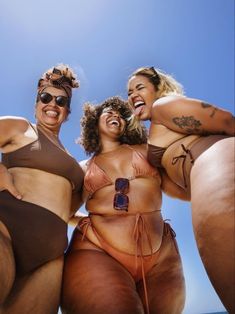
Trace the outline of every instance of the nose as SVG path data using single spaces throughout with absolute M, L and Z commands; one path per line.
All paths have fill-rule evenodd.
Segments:
M 119 112 L 113 112 L 112 116 L 113 114 L 113 117 L 118 117 L 119 119 L 120 115 Z
M 56 96 L 52 96 L 52 98 L 49 103 L 51 104 L 49 105 L 57 106 L 56 100 Z
M 129 97 L 129 101 L 134 102 L 135 98 L 138 97 L 138 93 L 135 91 L 134 91 L 130 94 L 132 95 L 129 95 L 128 99 Z

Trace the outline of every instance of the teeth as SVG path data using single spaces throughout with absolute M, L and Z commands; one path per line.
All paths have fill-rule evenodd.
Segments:
M 144 102 L 142 101 L 137 101 L 134 105 L 135 108 L 139 108 L 137 107 L 144 105 Z
M 47 112 L 46 110 L 46 115 L 50 117 L 55 117 L 59 114 L 58 113 L 54 111 L 48 110 Z
M 119 126 L 121 124 L 116 120 L 112 120 L 108 123 L 110 124 Z

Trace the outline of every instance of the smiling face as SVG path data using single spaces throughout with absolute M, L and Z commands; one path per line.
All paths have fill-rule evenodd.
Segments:
M 67 97 L 66 93 L 63 89 L 59 89 L 54 87 L 49 86 L 49 87 L 44 88 L 43 93 L 48 93 L 52 95 L 53 97 L 51 101 L 45 104 L 39 98 L 36 104 L 36 106 L 35 115 L 37 120 L 37 124 L 39 124 L 53 131 L 58 132 L 62 123 L 65 121 L 68 115 L 69 111 L 67 106 L 61 106 L 57 105 L 55 98 L 55 97 L 60 96 Z
M 151 118 L 151 110 L 153 103 L 157 98 L 157 92 L 154 86 L 149 80 L 148 78 L 142 75 L 134 75 L 129 79 L 127 88 L 128 90 L 128 100 L 131 105 L 134 109 L 134 113 L 138 116 L 140 120 L 147 120 Z
M 102 113 L 99 118 L 99 125 L 98 123 L 99 129 L 99 134 L 101 135 L 105 135 L 108 137 L 112 137 L 119 138 L 123 133 L 126 125 L 126 121 L 122 118 L 120 113 L 112 108 L 113 107 L 107 107 L 103 109 Z

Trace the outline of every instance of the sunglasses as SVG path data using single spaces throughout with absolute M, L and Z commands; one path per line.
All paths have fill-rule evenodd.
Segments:
M 54 98 L 55 100 L 56 105 L 57 105 L 61 107 L 65 107 L 65 106 L 69 107 L 70 103 L 70 99 L 68 97 L 62 96 L 54 96 L 49 93 L 45 92 L 40 93 L 42 94 L 38 94 L 37 99 L 38 102 L 40 100 L 43 104 L 47 104 L 51 102 Z
M 113 206 L 115 210 L 123 210 L 128 211 L 129 199 L 127 195 L 126 195 L 129 191 L 129 180 L 125 178 L 117 178 L 115 181 L 115 188 L 116 194 L 114 195 Z

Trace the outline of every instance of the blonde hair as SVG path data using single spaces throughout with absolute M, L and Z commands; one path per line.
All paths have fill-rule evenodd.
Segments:
M 161 70 L 154 67 L 141 67 L 136 70 L 130 75 L 129 79 L 134 76 L 136 76 L 141 75 L 146 77 L 154 86 L 156 90 L 157 94 L 157 98 L 163 97 L 165 96 L 174 94 L 175 95 L 184 95 L 184 91 L 183 87 L 173 76 L 168 74 Z

